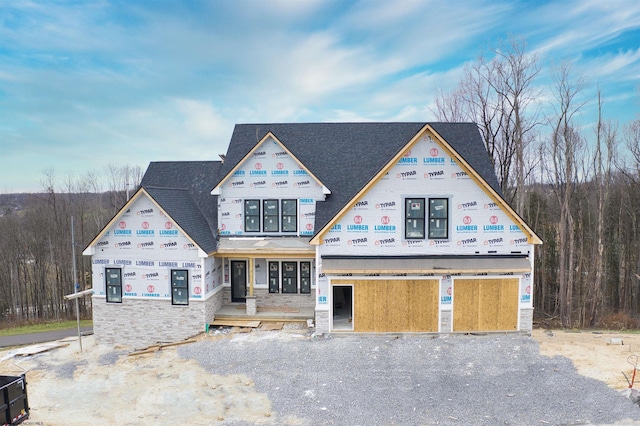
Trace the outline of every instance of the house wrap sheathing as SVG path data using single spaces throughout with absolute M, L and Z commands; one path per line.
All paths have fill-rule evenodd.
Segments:
M 223 162 L 151 162 L 138 191 L 84 251 L 93 258 L 94 328 L 97 339 L 115 343 L 135 339 L 139 342 L 175 341 L 205 330 L 222 306 L 251 304 L 264 309 L 307 309 L 314 314 L 316 333 L 347 332 L 424 332 L 531 331 L 533 310 L 532 292 L 534 247 L 542 241 L 504 200 L 475 123 L 305 123 L 297 124 L 237 124 Z

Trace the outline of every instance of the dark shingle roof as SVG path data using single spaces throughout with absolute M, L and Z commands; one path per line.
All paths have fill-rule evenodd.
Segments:
M 269 131 L 327 187 L 333 192 L 324 201 L 316 204 L 315 231 L 319 232 L 370 180 L 374 178 L 391 159 L 396 154 L 427 124 L 431 125 L 480 175 L 500 196 L 500 187 L 477 126 L 473 123 L 300 123 L 278 124 L 240 124 L 235 126 L 225 161 L 223 165 L 218 183 L 247 155 Z
M 211 190 L 219 179 L 220 170 L 222 165 L 220 161 L 192 161 L 188 162 L 151 162 L 142 180 L 141 185 L 149 194 L 190 237 L 207 253 L 213 252 L 217 247 L 217 196 L 210 195 Z

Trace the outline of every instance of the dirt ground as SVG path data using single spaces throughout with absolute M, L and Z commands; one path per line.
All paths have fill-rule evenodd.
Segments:
M 533 331 L 533 336 L 540 344 L 540 354 L 550 356 L 560 355 L 570 359 L 580 374 L 589 377 L 605 382 L 610 387 L 620 391 L 629 387 L 623 371 L 631 381 L 634 367 L 628 362 L 636 360 L 632 356 L 640 356 L 640 334 L 620 333 L 615 332 L 569 331 L 556 330 L 550 331 L 538 329 Z M 634 388 L 640 389 L 640 372 L 634 384 Z M 640 369 L 640 361 L 637 365 Z
M 17 375 L 27 370 L 28 396 L 31 408 L 30 419 L 23 425 L 108 425 L 175 424 L 175 419 L 184 419 L 185 424 L 195 424 L 192 419 L 207 419 L 207 423 L 241 419 L 258 424 L 270 417 L 270 402 L 266 396 L 257 392 L 251 379 L 240 375 L 218 376 L 207 373 L 197 362 L 178 358 L 176 346 L 137 356 L 128 356 L 133 350 L 124 347 L 114 348 L 95 344 L 93 335 L 82 338 L 83 352 L 80 351 L 77 339 L 64 343 L 66 345 L 35 356 L 21 356 L 5 359 L 10 351 L 0 352 L 0 374 Z M 197 339 L 223 338 L 204 334 Z
M 24 425 L 68 425 L 157 424 L 182 418 L 187 424 L 195 418 L 211 423 L 241 420 L 256 424 L 269 422 L 271 407 L 268 397 L 256 390 L 253 381 L 248 377 L 240 375 L 218 376 L 210 374 L 194 361 L 186 361 L 178 357 L 176 346 L 145 354 L 129 356 L 131 349 L 106 347 L 94 344 L 93 336 L 83 337 L 83 352 L 80 352 L 77 340 L 63 341 L 62 346 L 35 356 L 15 356 L 17 349 L 0 352 L 0 375 L 17 375 L 26 370 L 32 417 Z M 553 331 L 535 330 L 533 336 L 540 344 L 541 354 L 548 356 L 562 355 L 571 359 L 580 374 L 602 381 L 612 388 L 622 390 L 629 387 L 622 371 L 631 379 L 633 368 L 628 362 L 629 355 L 640 355 L 640 334 Z M 276 338 L 305 338 L 292 331 L 272 331 L 279 334 Z M 213 339 L 232 338 L 232 335 L 212 335 L 201 335 L 196 339 Z M 176 383 L 184 384 L 178 393 Z M 640 373 L 637 384 L 640 389 Z

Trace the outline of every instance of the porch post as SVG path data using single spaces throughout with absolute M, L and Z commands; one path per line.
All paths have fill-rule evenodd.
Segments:
M 247 315 L 253 316 L 256 315 L 257 311 L 256 297 L 254 295 L 254 258 L 250 256 L 249 261 L 249 293 L 245 299 L 245 303 L 246 311 Z
M 250 256 L 249 261 L 249 296 L 253 297 L 254 295 L 254 258 Z

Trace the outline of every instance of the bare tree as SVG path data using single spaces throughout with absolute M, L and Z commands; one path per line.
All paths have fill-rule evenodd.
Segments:
M 526 43 L 523 39 L 512 36 L 495 51 L 496 59 L 495 71 L 497 78 L 489 81 L 493 88 L 503 100 L 509 114 L 504 114 L 505 123 L 503 124 L 505 143 L 512 147 L 515 158 L 516 192 L 516 210 L 521 213 L 524 211 L 525 199 L 525 151 L 532 139 L 531 134 L 537 123 L 537 113 L 528 117 L 527 113 L 532 103 L 539 94 L 533 87 L 533 82 L 540 72 L 537 55 L 526 54 Z
M 583 138 L 572 122 L 575 115 L 583 105 L 575 100 L 585 85 L 581 79 L 573 82 L 570 78 L 570 68 L 569 64 L 563 64 L 554 72 L 554 89 L 553 94 L 557 103 L 554 107 L 555 115 L 550 120 L 552 131 L 547 161 L 550 165 L 549 178 L 559 208 L 557 237 L 558 241 L 558 276 L 559 290 L 558 301 L 560 318 L 563 326 L 569 327 L 573 325 L 572 310 L 573 293 L 575 277 L 573 273 L 575 258 L 575 241 L 574 237 L 575 225 L 571 202 L 580 177 L 577 172 L 578 168 L 578 154 L 582 152 Z
M 606 241 L 605 228 L 607 224 L 607 207 L 609 203 L 611 175 L 613 159 L 616 151 L 617 137 L 617 127 L 609 121 L 605 122 L 602 117 L 602 100 L 600 91 L 598 89 L 598 117 L 595 130 L 595 149 L 592 167 L 594 174 L 592 181 L 594 191 L 596 207 L 595 223 L 595 235 L 593 249 L 582 251 L 582 258 L 587 258 L 589 279 L 585 283 L 584 299 L 581 308 L 581 326 L 593 326 L 596 320 L 598 310 L 602 307 L 605 279 L 605 247 Z
M 533 83 L 539 72 L 537 56 L 526 54 L 526 43 L 521 39 L 511 37 L 508 41 L 492 51 L 490 60 L 481 55 L 474 63 L 466 67 L 464 76 L 456 89 L 450 94 L 439 94 L 435 102 L 435 115 L 442 121 L 471 121 L 476 122 L 483 137 L 488 153 L 491 158 L 503 192 L 508 198 L 510 194 L 517 195 L 516 208 L 521 214 L 524 210 L 526 177 L 533 167 L 527 166 L 526 150 L 535 137 L 533 130 L 537 123 L 537 114 L 528 115 L 533 101 L 539 95 L 533 87 Z M 512 171 L 515 167 L 515 180 Z

